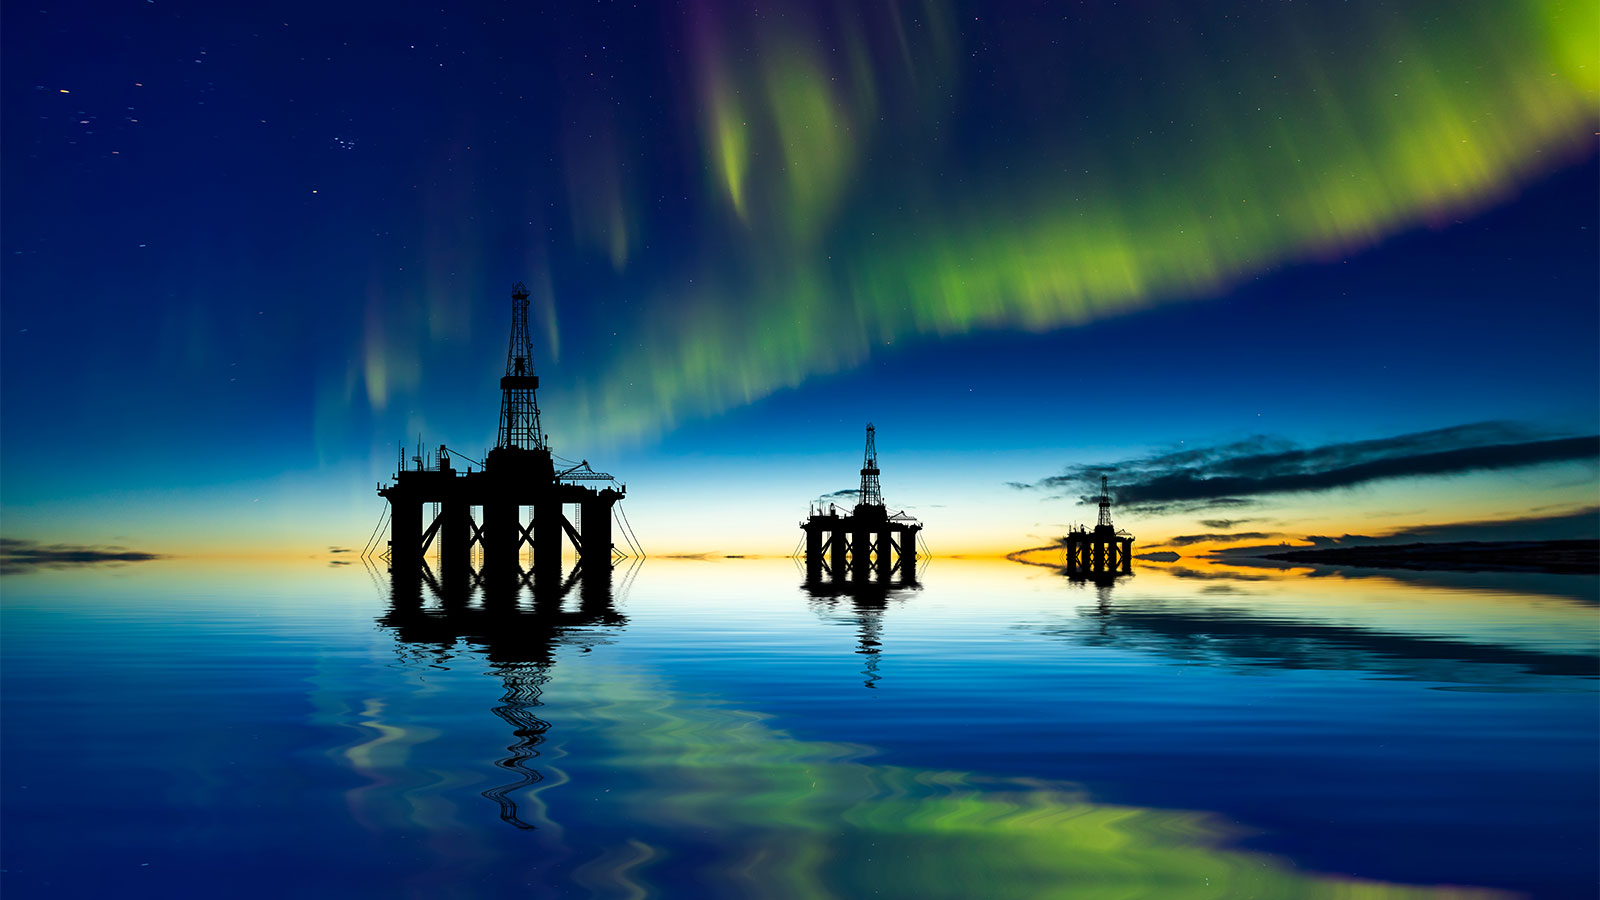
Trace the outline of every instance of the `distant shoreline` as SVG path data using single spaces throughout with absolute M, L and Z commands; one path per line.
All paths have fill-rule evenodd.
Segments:
M 1261 558 L 1330 565 L 1427 570 L 1527 572 L 1561 574 L 1600 574 L 1600 540 L 1562 540 L 1555 541 L 1452 542 L 1298 550 L 1265 555 Z

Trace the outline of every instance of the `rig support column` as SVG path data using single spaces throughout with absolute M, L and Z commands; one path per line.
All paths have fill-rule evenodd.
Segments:
M 903 579 L 907 581 L 913 581 L 916 575 L 917 557 L 917 543 L 919 527 L 914 525 L 907 528 L 901 532 L 901 540 L 900 563 Z
M 483 504 L 484 571 L 497 576 L 517 571 L 520 555 L 518 546 L 520 541 L 519 508 L 516 504 L 504 501 Z
M 866 580 L 870 571 L 871 543 L 869 533 L 864 531 L 857 531 L 852 534 L 850 545 L 852 577 L 858 580 Z
M 846 554 L 848 547 L 846 533 L 836 526 L 832 529 L 830 541 L 831 559 L 830 567 L 832 576 L 837 579 L 845 578 L 847 565 Z
M 609 570 L 612 557 L 612 506 L 615 501 L 614 491 L 605 490 L 581 503 L 581 529 L 582 545 L 581 552 L 585 574 L 594 574 L 603 568 Z
M 423 507 L 422 501 L 408 497 L 391 497 L 392 514 L 390 547 L 391 555 L 391 568 L 399 573 L 419 568 L 422 559 L 421 546 Z
M 882 581 L 887 581 L 892 570 L 893 554 L 892 531 L 886 524 L 877 534 L 877 551 L 876 566 L 878 578 Z
M 441 577 L 452 581 L 465 579 L 470 569 L 471 545 L 470 517 L 468 504 L 459 500 L 447 500 L 441 504 L 441 524 L 437 539 L 440 543 Z
M 546 499 L 536 505 L 532 527 L 534 547 L 534 570 L 541 574 L 549 573 L 559 577 L 562 565 L 563 527 L 563 506 L 557 499 Z

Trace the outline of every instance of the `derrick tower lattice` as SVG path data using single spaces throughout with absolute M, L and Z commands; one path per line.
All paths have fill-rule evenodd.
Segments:
M 517 282 L 512 291 L 512 327 L 505 373 L 501 380 L 502 406 L 496 448 L 546 449 L 536 399 L 539 378 L 533 372 L 533 361 L 528 322 L 529 291 L 522 282 Z
M 1097 529 L 1113 530 L 1110 511 L 1111 502 L 1109 495 L 1106 476 L 1102 475 L 1102 490 L 1098 499 L 1099 507 Z
M 884 503 L 881 490 L 875 445 L 875 427 L 869 423 L 866 427 L 866 440 L 864 453 L 863 466 L 860 472 L 861 476 L 858 505 L 883 507 Z

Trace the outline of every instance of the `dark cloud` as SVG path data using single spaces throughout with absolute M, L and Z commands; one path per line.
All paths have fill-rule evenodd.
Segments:
M 826 500 L 841 499 L 846 499 L 855 500 L 859 495 L 860 491 L 856 488 L 850 488 L 848 489 L 843 489 L 820 495 L 820 499 Z
M 1224 543 L 1244 541 L 1259 541 L 1281 536 L 1277 533 L 1247 532 L 1237 533 L 1206 533 L 1176 536 L 1165 542 L 1164 546 L 1186 546 L 1198 543 Z
M 1395 478 L 1442 476 L 1600 458 L 1600 436 L 1547 437 L 1510 423 L 1485 422 L 1377 439 L 1301 448 L 1280 438 L 1260 436 L 1229 444 L 1178 450 L 1101 466 L 1077 466 L 1033 484 L 1032 488 L 1059 491 L 1083 490 L 1082 501 L 1093 502 L 1101 474 L 1115 475 L 1114 499 L 1125 509 L 1145 513 L 1163 513 L 1243 505 L 1262 495 L 1324 491 Z
M 1133 555 L 1135 559 L 1159 562 L 1172 562 L 1181 559 L 1181 555 L 1173 551 L 1157 551 L 1148 553 L 1138 554 Z
M 1324 548 L 1428 542 L 1565 540 L 1600 538 L 1600 507 L 1588 507 L 1575 512 L 1556 515 L 1416 526 L 1377 536 L 1347 534 L 1339 536 L 1310 535 L 1304 538 L 1319 549 Z
M 1269 554 L 1273 554 L 1302 549 L 1312 549 L 1305 543 L 1292 543 L 1284 541 L 1277 544 L 1263 545 L 1252 545 L 1211 549 L 1203 555 L 1212 558 L 1247 558 L 1252 560 L 1262 558 Z
M 1216 557 L 1258 557 L 1267 554 L 1298 550 L 1437 542 L 1496 541 L 1600 540 L 1600 506 L 1592 506 L 1564 514 L 1414 526 L 1379 535 L 1346 534 L 1338 536 L 1310 535 L 1294 543 L 1221 548 L 1210 551 L 1209 555 Z
M 330 546 L 327 552 L 336 554 L 353 552 L 351 548 L 335 546 Z
M 1118 499 L 1117 492 L 1113 490 L 1113 500 L 1119 504 L 1117 511 L 1149 516 L 1164 515 L 1187 515 L 1221 510 L 1224 511 L 1257 506 L 1259 502 L 1251 499 L 1226 497 L 1176 502 L 1158 503 L 1124 504 Z M 1094 495 L 1085 495 L 1079 498 L 1082 503 L 1089 504 L 1096 502 Z
M 1265 520 L 1254 518 L 1242 518 L 1238 519 L 1206 519 L 1200 520 L 1200 524 L 1208 528 L 1223 531 L 1230 530 L 1242 524 Z
M 63 544 L 42 544 L 30 539 L 0 538 L 0 572 L 11 573 L 37 568 L 62 568 L 89 565 L 112 564 L 163 559 L 163 554 L 128 550 L 122 547 Z

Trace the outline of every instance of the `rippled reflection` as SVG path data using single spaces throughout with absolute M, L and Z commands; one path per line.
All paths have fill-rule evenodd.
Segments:
M 1171 566 L 1152 571 L 1157 577 L 1204 583 L 1199 588 L 1130 590 L 1099 584 L 1094 604 L 1079 608 L 1072 619 L 1042 626 L 1041 632 L 1083 645 L 1153 653 L 1182 661 L 1293 670 L 1314 669 L 1364 672 L 1389 677 L 1485 686 L 1512 685 L 1551 676 L 1593 679 L 1600 676 L 1600 638 L 1585 600 L 1567 584 L 1551 596 L 1583 604 L 1564 612 L 1540 612 L 1521 594 L 1500 595 L 1480 590 L 1476 603 L 1492 602 L 1500 607 L 1495 621 L 1523 619 L 1526 623 L 1480 636 L 1467 629 L 1445 634 L 1419 627 L 1418 598 L 1428 596 L 1366 573 L 1317 581 L 1282 570 L 1244 568 Z M 1343 605 L 1326 603 L 1319 588 L 1354 591 Z M 1455 610 L 1471 609 L 1473 594 L 1447 593 Z M 1515 643 L 1521 632 L 1542 637 L 1538 643 Z M 1293 593 L 1285 597 L 1273 589 L 1288 585 Z M 1555 643 L 1546 636 L 1553 631 L 1565 638 Z
M 550 679 L 556 646 L 576 646 L 586 651 L 609 641 L 595 626 L 622 626 L 628 620 L 613 607 L 611 567 L 590 566 L 587 572 L 581 566 L 564 581 L 522 579 L 515 583 L 478 588 L 466 583 L 440 585 L 425 569 L 391 574 L 390 607 L 377 623 L 391 632 L 403 654 L 406 648 L 427 648 L 435 658 L 446 659 L 459 644 L 483 653 L 504 688 L 499 704 L 490 709 L 510 727 L 515 740 L 495 765 L 514 779 L 480 792 L 500 807 L 500 820 L 527 831 L 537 827 L 520 817 L 515 795 L 545 780 L 532 764 L 551 724 L 538 715 L 543 689 Z M 576 609 L 566 608 L 575 592 Z M 530 587 L 526 598 L 520 588 Z
M 807 578 L 802 585 L 817 613 L 831 619 L 839 619 L 842 601 L 849 600 L 849 611 L 858 633 L 858 654 L 864 656 L 863 686 L 873 690 L 882 676 L 879 670 L 883 628 L 882 617 L 891 600 L 901 601 L 920 588 L 916 573 L 901 571 L 899 575 L 889 578 L 823 578 L 819 573 Z
M 866 592 L 803 584 L 785 560 L 656 563 L 629 589 L 626 578 L 457 593 L 422 580 L 371 585 L 359 570 L 285 566 L 248 570 L 174 562 L 173 573 L 34 573 L 4 583 L 6 884 L 26 897 L 89 893 L 187 896 L 200 883 L 226 884 L 242 896 L 303 896 L 311 872 L 320 896 L 818 898 L 1325 898 L 1580 896 L 1593 885 L 1595 716 L 1594 605 L 1570 600 L 1594 579 L 1519 594 L 1496 582 L 1436 589 L 1398 580 L 1212 566 L 1150 567 L 1110 587 L 1070 582 L 1047 571 L 996 561 L 942 560 L 919 583 Z M 107 733 L 117 734 L 116 768 L 137 774 L 96 795 L 101 814 L 86 818 L 59 799 L 78 795 Z
M 402 650 L 441 665 L 466 653 L 484 658 L 503 689 L 491 712 L 509 726 L 514 738 L 495 765 L 512 779 L 478 792 L 500 806 L 499 819 L 525 831 L 549 828 L 559 819 L 571 845 L 546 859 L 551 877 L 601 896 L 672 896 L 692 885 L 695 896 L 789 898 L 889 895 L 965 899 L 974 896 L 1224 898 L 1241 896 L 1357 898 L 1501 896 L 1492 891 L 1402 885 L 1302 872 L 1281 858 L 1237 848 L 1238 828 L 1210 813 L 1102 803 L 1073 783 L 884 764 L 867 745 L 798 738 L 773 724 L 769 716 L 704 693 L 685 695 L 668 676 L 600 664 L 569 672 L 582 702 L 563 705 L 560 727 L 585 735 L 583 755 L 566 760 L 562 792 L 547 793 L 535 761 L 554 726 L 540 715 L 559 647 L 585 651 L 609 642 L 608 629 L 628 621 L 613 605 L 609 579 L 576 578 L 530 593 L 450 592 L 425 579 L 395 579 L 388 609 L 378 621 Z M 1231 652 L 1215 625 L 1183 627 L 1182 611 L 1121 610 L 1112 583 L 1102 583 L 1079 625 L 1051 633 L 1087 643 L 1186 653 L 1184 642 L 1203 640 L 1214 655 Z M 914 577 L 895 581 L 807 581 L 801 585 L 814 614 L 854 625 L 865 688 L 878 687 L 884 644 L 883 614 L 922 589 Z M 1315 627 L 1256 635 L 1239 625 L 1238 658 L 1251 659 L 1254 645 L 1315 638 Z M 429 728 L 385 729 L 368 754 L 387 743 L 428 740 Z M 605 793 L 605 815 L 620 831 L 584 819 L 583 802 L 596 791 Z M 1281 650 L 1269 665 L 1294 665 L 1312 652 Z M 536 798 L 537 816 L 519 812 L 518 798 Z M 1227 619 L 1195 612 L 1190 617 L 1208 623 Z

